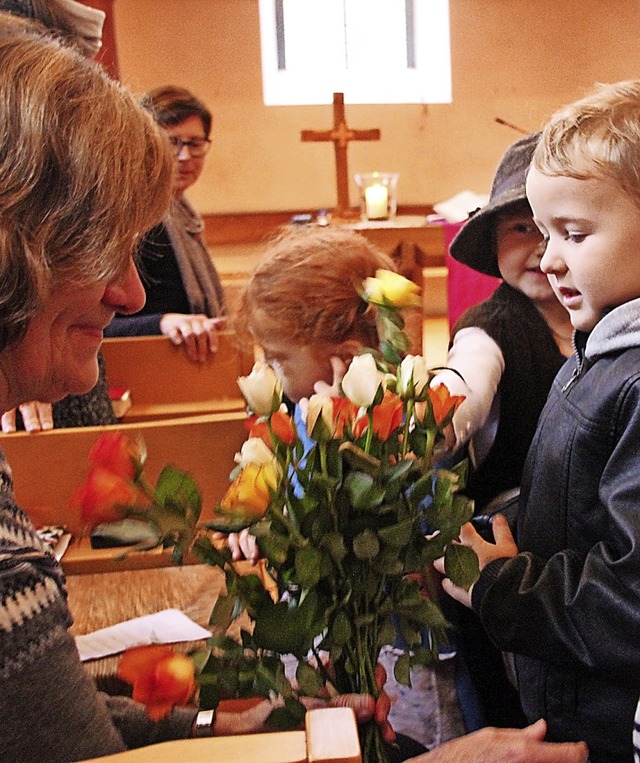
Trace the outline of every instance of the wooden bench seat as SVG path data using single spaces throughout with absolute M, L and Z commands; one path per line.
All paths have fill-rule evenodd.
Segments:
M 0 447 L 5 453 L 13 472 L 15 493 L 18 504 L 29 513 L 36 525 L 68 525 L 70 521 L 68 508 L 71 497 L 88 475 L 88 454 L 92 445 L 104 431 L 122 430 L 132 437 L 141 436 L 146 444 L 148 456 L 145 472 L 149 480 L 154 482 L 163 467 L 169 464 L 189 472 L 200 486 L 203 502 L 203 520 L 211 515 L 212 508 L 223 496 L 229 485 L 229 474 L 234 464 L 234 454 L 239 451 L 247 435 L 244 425 L 246 413 L 238 411 L 230 413 L 120 424 L 106 427 L 69 428 L 29 434 L 23 432 L 0 435 Z M 67 573 L 97 572 L 167 566 L 171 564 L 169 553 L 158 551 L 130 555 L 123 561 L 117 559 L 118 551 L 113 549 L 91 549 L 87 539 L 72 542 L 61 561 Z
M 254 362 L 253 353 L 242 350 L 237 344 L 234 332 L 219 332 L 219 350 L 200 364 L 188 359 L 184 347 L 174 346 L 168 337 L 158 336 L 112 338 L 104 341 L 102 347 L 109 387 L 126 389 L 130 392 L 131 406 L 121 419 L 126 422 L 244 410 L 245 404 L 237 385 L 237 378 L 250 372 Z

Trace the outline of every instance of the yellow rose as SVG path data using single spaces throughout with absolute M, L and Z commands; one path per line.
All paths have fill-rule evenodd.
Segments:
M 269 505 L 272 493 L 277 489 L 281 475 L 281 471 L 275 459 L 267 463 L 250 463 L 240 472 L 229 488 L 221 503 L 221 508 L 235 514 L 241 514 L 252 521 L 256 521 L 264 516 Z
M 377 269 L 375 277 L 369 277 L 364 280 L 365 299 L 370 303 L 383 305 L 390 304 L 398 308 L 421 307 L 420 289 L 415 283 L 395 272 L 382 269 Z

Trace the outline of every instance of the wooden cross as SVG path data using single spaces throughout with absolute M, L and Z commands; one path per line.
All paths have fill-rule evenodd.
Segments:
M 356 130 L 348 127 L 346 123 L 343 93 L 333 93 L 333 110 L 334 124 L 333 129 L 324 131 L 308 130 L 301 130 L 301 141 L 308 142 L 331 141 L 334 143 L 336 170 L 337 202 L 336 215 L 340 217 L 349 217 L 351 213 L 349 198 L 349 179 L 347 155 L 348 142 L 355 140 L 362 141 L 379 141 L 381 134 L 379 129 Z

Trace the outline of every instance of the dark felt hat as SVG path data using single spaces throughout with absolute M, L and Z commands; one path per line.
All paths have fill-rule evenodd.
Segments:
M 450 244 L 450 253 L 453 258 L 477 271 L 490 276 L 500 277 L 498 266 L 494 234 L 495 216 L 511 205 L 526 200 L 525 184 L 526 174 L 540 133 L 532 133 L 518 140 L 507 149 L 497 169 L 492 186 L 489 203 L 472 214 Z
M 31 0 L 0 0 L 0 11 L 11 13 L 15 15 L 27 18 L 35 18 L 35 12 Z

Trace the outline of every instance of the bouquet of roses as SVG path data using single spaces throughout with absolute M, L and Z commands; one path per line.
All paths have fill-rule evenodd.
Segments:
M 381 684 L 377 664 L 380 649 L 402 637 L 409 646 L 394 667 L 397 681 L 408 684 L 412 665 L 432 663 L 445 639 L 447 625 L 431 581 L 431 562 L 444 555 L 447 576 L 467 589 L 479 575 L 476 556 L 469 548 L 453 542 L 473 513 L 472 502 L 463 495 L 467 465 L 464 460 L 451 469 L 437 468 L 436 454 L 461 397 L 452 397 L 445 386 L 430 387 L 434 373 L 420 356 L 404 355 L 408 347 L 401 311 L 416 302 L 415 284 L 394 273 L 381 271 L 363 285 L 362 298 L 375 307 L 380 345 L 353 358 L 337 396 L 313 395 L 306 404 L 306 422 L 297 424 L 283 404 L 281 387 L 272 369 L 262 362 L 238 382 L 251 412 L 249 436 L 238 455 L 229 490 L 216 508 L 214 521 L 196 529 L 193 524 L 193 485 L 189 484 L 184 510 L 167 485 L 185 488 L 179 474 L 164 475 L 158 497 L 147 487 L 148 506 L 127 509 L 137 517 L 147 515 L 158 529 L 159 542 L 173 546 L 178 559 L 191 550 L 207 563 L 224 569 L 227 593 L 217 600 L 211 619 L 214 633 L 207 653 L 196 656 L 201 707 L 211 707 L 224 697 L 282 695 L 285 704 L 271 714 L 274 728 L 297 726 L 306 712 L 298 697 L 355 692 L 378 696 Z M 256 539 L 275 588 L 268 592 L 259 576 L 238 573 L 229 548 L 212 537 L 210 530 L 229 532 L 248 530 Z M 374 721 L 361 729 L 364 760 L 386 761 L 387 754 L 379 726 Z M 237 641 L 226 635 L 229 625 L 244 612 L 248 617 Z M 175 515 L 175 529 L 167 520 Z
M 433 468 L 434 456 L 461 398 L 451 396 L 445 386 L 429 387 L 433 376 L 422 357 L 407 355 L 401 309 L 415 303 L 415 284 L 394 273 L 382 271 L 363 285 L 362 298 L 375 306 L 381 346 L 354 357 L 341 383 L 341 396 L 314 395 L 307 401 L 304 431 L 300 431 L 282 403 L 282 392 L 275 374 L 266 363 L 257 363 L 250 375 L 238 381 L 252 415 L 250 435 L 239 456 L 232 485 L 217 510 L 213 529 L 231 531 L 246 528 L 254 535 L 278 590 L 274 598 L 254 579 L 236 574 L 227 550 L 220 551 L 206 535 L 196 539 L 195 548 L 202 558 L 225 569 L 228 594 L 217 601 L 211 622 L 224 628 L 242 611 L 247 611 L 253 628 L 242 631 L 241 645 L 222 636 L 212 641 L 212 653 L 200 677 L 201 686 L 214 697 L 230 690 L 241 693 L 277 691 L 286 698 L 280 719 L 301 717 L 296 693 L 315 695 L 333 691 L 377 694 L 376 665 L 380 648 L 397 640 L 398 630 L 410 647 L 395 666 L 396 679 L 408 684 L 411 665 L 432 663 L 445 636 L 446 623 L 430 584 L 430 564 L 444 554 L 447 572 L 459 585 L 468 587 L 478 575 L 477 559 L 471 550 L 452 542 L 473 513 L 472 502 L 460 493 L 465 484 L 466 461 L 449 470 Z M 373 723 L 362 731 L 364 760 L 387 759 L 377 726 Z M 282 666 L 281 655 L 293 655 L 298 661 L 292 682 Z M 429 647 L 423 647 L 422 631 L 430 633 Z

